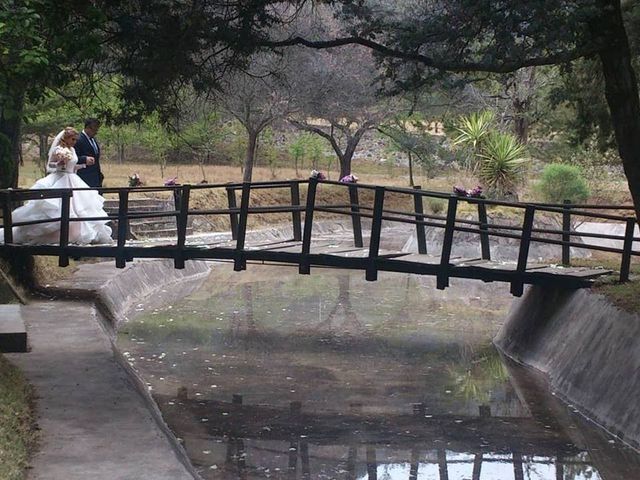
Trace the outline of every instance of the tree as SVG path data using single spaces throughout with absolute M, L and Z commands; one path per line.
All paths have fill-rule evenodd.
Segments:
M 605 94 L 620 154 L 637 215 L 640 220 L 640 104 L 637 81 L 631 62 L 631 52 L 623 18 L 622 0 L 543 0 L 498 2 L 493 0 L 456 0 L 415 3 L 410 1 L 389 3 L 343 0 L 343 12 L 351 18 L 349 33 L 338 38 L 321 39 L 292 35 L 287 38 L 264 39 L 263 43 L 272 47 L 300 45 L 323 49 L 351 45 L 366 46 L 387 59 L 388 71 L 395 66 L 417 63 L 429 69 L 456 72 L 483 72 L 506 73 L 525 67 L 561 64 L 585 57 L 597 56 L 603 74 Z M 624 1 L 624 8 L 633 8 L 634 2 Z
M 289 118 L 290 122 L 299 129 L 318 135 L 329 142 L 338 159 L 340 167 L 340 178 L 351 173 L 351 165 L 354 154 L 361 140 L 366 133 L 374 129 L 389 113 L 388 105 L 383 105 L 382 99 L 377 97 L 376 72 L 371 55 L 366 50 L 339 49 L 308 56 L 303 68 L 298 73 L 301 87 L 296 95 L 299 108 L 296 115 Z
M 221 79 L 221 91 L 217 96 L 217 100 L 221 107 L 231 115 L 245 128 L 247 135 L 247 142 L 243 168 L 243 181 L 250 182 L 252 178 L 252 172 L 255 161 L 258 142 L 261 133 L 276 120 L 284 118 L 292 112 L 294 108 L 291 97 L 291 79 L 286 74 L 288 66 L 287 59 L 273 54 L 261 54 L 253 57 L 248 72 L 238 72 Z
M 427 176 L 431 176 L 431 172 L 434 167 L 438 145 L 433 139 L 431 134 L 426 131 L 426 122 L 419 116 L 415 114 L 411 115 L 399 115 L 392 117 L 392 119 L 378 126 L 377 130 L 391 140 L 391 148 L 407 155 L 409 170 L 409 185 L 414 187 L 413 162 L 415 158 L 427 171 Z
M 41 99 L 48 88 L 60 89 L 72 80 L 84 76 L 88 68 L 87 60 L 96 56 L 99 49 L 97 41 L 104 19 L 96 2 L 85 0 L 63 0 L 59 1 L 33 0 L 2 0 L 0 10 L 0 90 L 0 189 L 17 185 L 20 140 L 25 102 Z

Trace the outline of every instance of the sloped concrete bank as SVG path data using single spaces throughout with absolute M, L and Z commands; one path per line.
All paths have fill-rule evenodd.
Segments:
M 167 302 L 180 298 L 198 285 L 209 273 L 212 264 L 202 261 L 190 261 L 185 263 L 185 269 L 175 270 L 172 260 L 141 260 L 128 264 L 123 270 L 115 269 L 111 262 L 80 265 L 71 277 L 59 281 L 52 285 L 45 285 L 43 291 L 50 295 L 66 298 L 86 299 L 94 301 L 102 314 L 109 321 L 104 325 L 111 330 L 117 329 L 118 325 L 125 321 L 140 300 L 161 290 Z
M 604 296 L 585 289 L 574 291 L 565 291 L 540 287 L 530 287 L 521 299 L 515 300 L 506 321 L 494 342 L 506 355 L 521 363 L 531 366 L 545 373 L 555 394 L 574 406 L 590 419 L 637 449 L 640 444 L 640 316 L 621 311 L 610 303 Z

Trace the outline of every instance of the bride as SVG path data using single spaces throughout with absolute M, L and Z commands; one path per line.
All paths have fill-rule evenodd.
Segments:
M 72 127 L 67 127 L 55 137 L 49 151 L 47 167 L 48 175 L 35 183 L 30 189 L 47 189 L 90 188 L 75 172 L 82 168 L 87 168 L 84 164 L 77 165 L 78 159 L 74 147 L 79 133 Z M 103 243 L 111 243 L 111 229 L 107 224 L 109 220 L 103 220 L 69 222 L 69 243 L 80 244 Z M 59 218 L 61 214 L 61 198 L 56 198 L 30 200 L 12 212 L 12 223 Z M 60 221 L 13 227 L 13 242 L 23 244 L 45 244 L 58 243 L 60 234 Z M 70 200 L 70 218 L 97 217 L 108 217 L 103 208 L 104 198 L 94 190 L 75 190 Z M 4 244 L 4 232 L 0 231 L 0 242 Z

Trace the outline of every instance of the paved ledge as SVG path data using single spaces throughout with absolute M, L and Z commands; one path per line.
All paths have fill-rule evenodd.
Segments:
M 13 352 L 27 352 L 27 335 L 23 319 L 22 318 L 20 305 L 0 305 L 0 352 L 6 353 Z
M 22 370 L 36 390 L 40 432 L 40 448 L 33 459 L 29 480 L 190 480 L 197 477 L 184 452 L 167 429 L 143 385 L 123 363 L 112 342 L 112 326 L 104 320 L 94 302 L 66 300 L 38 300 L 20 308 L 29 333 L 30 353 L 5 355 Z M 83 265 L 77 273 L 77 284 L 72 278 L 53 286 L 58 294 L 70 286 L 78 293 L 94 292 L 100 305 L 115 305 L 114 318 L 118 319 L 125 315 L 125 307 L 134 301 L 130 297 L 144 292 L 151 293 L 149 283 L 141 289 L 139 285 L 126 286 L 134 270 L 134 278 L 141 279 L 148 265 L 153 276 L 161 267 L 149 261 L 144 267 L 137 265 L 131 269 L 118 270 L 111 265 Z M 158 288 L 172 283 L 172 277 L 161 277 Z M 108 298 L 107 291 L 121 292 Z

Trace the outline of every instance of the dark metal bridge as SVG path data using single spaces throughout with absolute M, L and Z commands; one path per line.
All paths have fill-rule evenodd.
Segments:
M 589 287 L 597 276 L 612 272 L 599 268 L 571 267 L 571 247 L 620 255 L 620 281 L 628 280 L 632 256 L 640 256 L 640 250 L 634 250 L 634 229 L 636 222 L 632 207 L 564 204 L 558 205 L 508 202 L 458 196 L 424 190 L 359 184 L 348 184 L 310 179 L 302 180 L 225 184 L 186 185 L 169 187 L 103 188 L 100 192 L 106 197 L 117 196 L 117 213 L 99 218 L 74 218 L 70 212 L 70 201 L 74 190 L 0 190 L 0 204 L 3 214 L 4 244 L 0 244 L 0 255 L 7 257 L 17 253 L 58 256 L 60 266 L 68 266 L 70 257 L 114 258 L 117 267 L 122 268 L 135 258 L 172 258 L 177 269 L 183 268 L 186 260 L 205 259 L 233 261 L 235 271 L 245 270 L 248 262 L 273 262 L 298 266 L 300 274 L 308 274 L 311 267 L 330 267 L 365 270 L 367 280 L 376 280 L 379 271 L 399 272 L 436 276 L 438 289 L 447 288 L 450 278 L 463 278 L 510 283 L 512 295 L 521 296 L 525 284 L 578 288 Z M 253 218 L 273 214 L 285 215 L 291 219 L 292 239 L 271 243 L 251 242 L 246 234 Z M 109 220 L 114 222 L 116 241 L 111 245 L 75 245 L 70 240 L 70 223 L 89 220 Z M 140 243 L 130 239 L 128 233 L 129 220 L 175 217 L 175 235 L 165 241 Z M 60 218 L 12 222 L 12 209 L 24 202 L 46 198 L 60 199 Z M 14 229 L 49 222 L 59 222 L 60 238 L 58 244 L 22 245 L 13 242 Z M 228 220 L 230 238 L 215 241 L 199 240 L 187 236 L 188 225 L 193 218 L 212 218 L 222 216 Z M 347 244 L 318 235 L 313 226 L 322 218 L 349 218 L 354 242 Z M 394 231 L 385 227 L 398 223 L 409 224 L 416 230 L 417 254 L 382 248 Z M 130 200 L 137 195 L 173 195 L 173 209 L 161 212 L 130 212 Z M 529 261 L 530 246 L 533 242 L 559 246 L 562 252 L 561 265 L 533 263 Z M 624 224 L 624 235 L 577 231 L 571 227 L 575 219 Z M 480 254 L 479 258 L 462 258 L 451 255 L 457 236 L 463 234 L 478 238 Z M 518 253 L 516 262 L 492 261 L 492 240 L 501 238 L 516 243 Z M 286 189 L 290 202 L 285 205 L 256 205 L 255 194 Z M 427 251 L 427 236 L 429 228 L 442 232 L 442 246 L 436 254 Z M 508 218 L 522 219 L 516 222 L 489 220 L 492 209 L 515 210 Z M 555 216 L 561 229 L 535 223 L 542 216 L 547 218 Z M 425 201 L 432 206 L 432 212 L 442 209 L 442 214 L 425 212 Z M 629 217 L 604 212 L 608 210 L 629 212 Z M 610 241 L 613 247 L 584 240 Z M 219 206 L 222 197 L 225 208 L 207 208 Z

